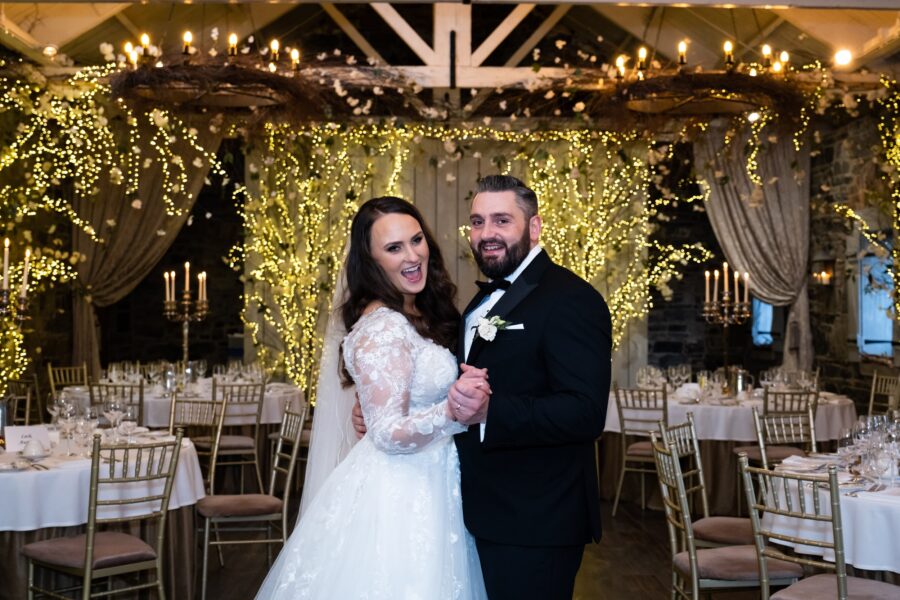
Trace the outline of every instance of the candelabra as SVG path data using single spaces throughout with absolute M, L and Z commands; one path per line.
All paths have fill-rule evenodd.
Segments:
M 22 295 L 18 296 L 17 301 L 11 299 L 10 291 L 7 288 L 0 291 L 0 318 L 6 318 L 9 314 L 13 312 L 13 307 L 16 303 L 15 318 L 20 328 L 22 323 L 28 319 L 27 312 L 28 306 L 27 297 Z
M 750 317 L 749 288 L 749 274 L 745 272 L 743 278 L 743 301 L 741 301 L 740 277 L 738 271 L 734 271 L 734 286 L 729 290 L 729 272 L 728 263 L 723 263 L 723 287 L 719 287 L 719 270 L 714 270 L 714 278 L 712 299 L 710 296 L 710 271 L 705 272 L 706 286 L 705 301 L 703 305 L 703 317 L 709 324 L 722 326 L 723 342 L 723 365 L 726 375 L 726 387 L 728 379 L 727 375 L 728 367 L 728 328 L 732 325 L 738 325 L 743 323 Z
M 190 289 L 185 289 L 182 294 L 182 298 L 180 303 L 174 300 L 168 300 L 164 302 L 164 315 L 170 321 L 182 323 L 182 338 L 183 364 L 187 366 L 189 358 L 189 330 L 191 322 L 199 322 L 205 319 L 209 313 L 209 304 L 202 292 L 200 293 L 203 298 L 193 302 Z

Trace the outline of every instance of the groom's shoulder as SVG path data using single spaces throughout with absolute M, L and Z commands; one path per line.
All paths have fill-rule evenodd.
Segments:
M 602 295 L 592 286 L 585 280 L 570 270 L 558 264 L 551 262 L 540 284 L 550 291 L 554 291 L 562 295 L 573 295 L 596 299 L 603 301 Z

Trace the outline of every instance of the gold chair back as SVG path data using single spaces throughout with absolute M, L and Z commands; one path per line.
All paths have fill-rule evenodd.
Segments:
M 170 408 L 169 425 L 170 435 L 178 428 L 183 428 L 190 432 L 193 438 L 194 433 L 207 436 L 211 441 L 208 451 L 197 447 L 196 449 L 198 456 L 208 458 L 207 473 L 205 482 L 208 494 L 213 494 L 215 489 L 215 474 L 219 447 L 225 415 L 225 400 L 215 401 L 193 397 L 184 397 L 175 392 Z
M 785 390 L 774 390 L 767 386 L 764 390 L 764 397 L 763 408 L 764 414 L 788 412 L 791 413 L 806 412 L 808 407 L 812 409 L 814 415 L 817 408 L 818 394 L 818 390 L 799 390 L 795 389 Z
M 668 424 L 667 396 L 665 389 L 619 388 L 616 384 L 614 391 L 622 436 L 630 435 L 644 437 L 649 437 L 651 431 L 656 431 L 660 422 Z
M 101 405 L 108 401 L 111 397 L 115 397 L 123 404 L 136 407 L 138 414 L 138 424 L 144 425 L 143 411 L 144 403 L 144 381 L 135 384 L 127 383 L 91 383 L 89 387 L 90 399 L 91 405 Z
M 827 476 L 775 472 L 764 468 L 751 467 L 746 454 L 739 455 L 739 462 L 746 500 L 751 508 L 750 513 L 759 560 L 761 595 L 762 600 L 768 600 L 770 594 L 766 558 L 773 558 L 835 572 L 837 576 L 838 596 L 842 600 L 847 598 L 847 577 L 843 543 L 840 503 L 840 492 L 837 477 L 837 468 L 833 465 L 829 466 Z M 799 532 L 817 529 L 814 525 L 824 522 L 830 524 L 832 531 L 832 541 L 813 539 L 779 533 L 768 527 L 764 527 L 764 516 L 768 513 L 782 523 L 787 519 L 812 526 L 794 528 Z M 778 544 L 770 544 L 771 540 L 806 546 L 833 550 L 834 562 L 816 559 L 807 554 L 799 555 L 792 552 L 783 552 Z
M 687 412 L 687 422 L 678 425 L 668 426 L 660 420 L 659 425 L 663 448 L 671 448 L 678 458 L 690 457 L 690 469 L 686 471 L 682 470 L 682 476 L 685 482 L 685 493 L 689 499 L 699 496 L 701 501 L 702 518 L 709 517 L 709 510 L 705 479 L 698 440 L 692 412 Z
M 300 410 L 296 412 L 290 409 L 285 410 L 280 428 L 278 432 L 268 491 L 269 495 L 275 496 L 279 475 L 283 476 L 284 501 L 283 520 L 282 524 L 284 535 L 287 536 L 288 528 L 286 508 L 290 499 L 292 487 L 291 483 L 296 465 L 298 453 L 301 447 L 300 439 L 308 416 L 308 404 L 303 401 Z
M 33 399 L 33 382 L 22 379 L 10 379 L 7 383 L 7 397 L 9 401 L 10 420 L 13 425 L 29 425 L 31 421 L 33 409 L 32 405 Z
M 898 408 L 898 400 L 900 400 L 900 376 L 881 373 L 876 371 L 873 376 L 868 407 L 868 417 L 877 414 L 883 414 Z
M 760 415 L 754 406 L 752 411 L 757 438 L 761 454 L 761 461 L 765 469 L 770 467 L 766 450 L 767 446 L 782 445 L 801 445 L 809 451 L 813 452 L 817 451 L 813 411 L 811 407 L 802 412 L 795 412 L 773 413 Z
M 81 366 L 63 367 L 54 367 L 50 362 L 47 365 L 51 397 L 57 397 L 58 392 L 64 387 L 75 385 L 87 386 L 89 382 L 87 367 L 85 362 Z

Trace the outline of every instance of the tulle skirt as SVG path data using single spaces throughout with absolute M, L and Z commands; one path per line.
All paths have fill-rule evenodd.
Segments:
M 381 600 L 482 600 L 487 598 L 474 541 L 464 527 L 459 482 L 459 464 L 453 439 L 440 440 L 418 452 L 407 454 L 385 454 L 366 437 L 361 440 L 331 475 L 315 497 L 278 557 L 257 595 L 257 600 Z

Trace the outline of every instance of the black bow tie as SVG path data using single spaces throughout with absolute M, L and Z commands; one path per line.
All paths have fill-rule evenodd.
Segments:
M 487 282 L 483 281 L 476 281 L 475 283 L 484 294 L 488 295 L 498 290 L 505 290 L 509 288 L 511 284 L 511 282 L 505 279 L 501 278 Z

